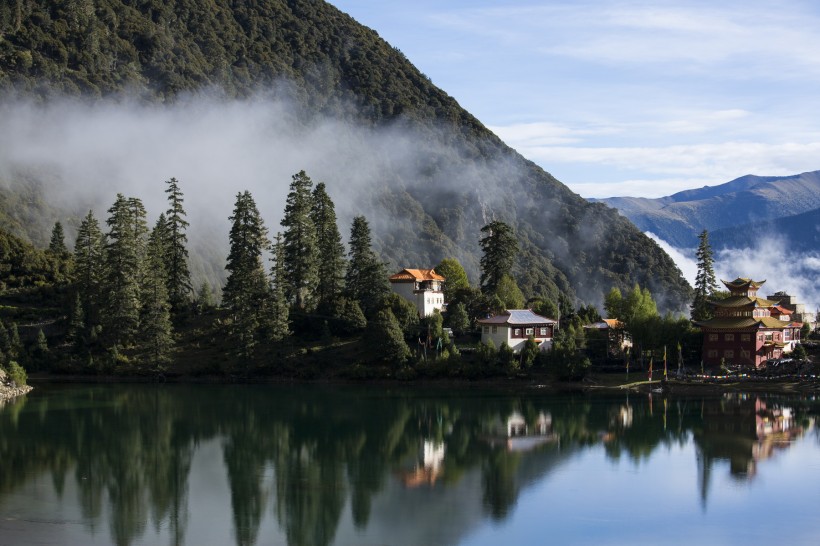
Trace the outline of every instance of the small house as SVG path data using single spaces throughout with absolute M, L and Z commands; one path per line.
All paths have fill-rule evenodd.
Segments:
M 528 309 L 523 310 L 507 310 L 498 315 L 477 321 L 481 329 L 481 341 L 486 344 L 491 340 L 497 349 L 503 343 L 507 343 L 514 353 L 519 354 L 527 340 L 532 337 L 542 351 L 551 348 L 553 339 L 558 326 L 558 321 L 539 315 Z
M 436 273 L 434 269 L 404 269 L 389 278 L 392 290 L 416 306 L 419 316 L 424 317 L 432 315 L 435 310 L 441 312 L 444 306 L 444 299 L 443 286 L 446 279 L 442 276 Z

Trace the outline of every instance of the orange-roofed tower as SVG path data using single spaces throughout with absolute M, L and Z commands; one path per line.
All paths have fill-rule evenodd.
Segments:
M 435 309 L 441 311 L 444 305 L 443 283 L 447 280 L 442 276 L 436 273 L 434 269 L 404 269 L 389 278 L 392 290 L 415 305 L 420 317 L 432 315 Z

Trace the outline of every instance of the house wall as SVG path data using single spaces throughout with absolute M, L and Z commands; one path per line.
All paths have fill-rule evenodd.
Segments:
M 547 350 L 552 347 L 553 325 L 482 325 L 482 333 L 481 342 L 487 344 L 491 339 L 496 349 L 500 348 L 501 344 L 505 342 L 509 345 L 515 354 L 520 353 L 526 343 L 528 336 L 523 335 L 527 328 L 533 328 L 534 332 L 533 337 L 538 344 L 541 350 Z M 547 327 L 548 336 L 540 336 L 540 327 Z M 521 329 L 522 336 L 515 336 L 513 333 L 515 329 Z
M 391 287 L 394 293 L 399 295 L 414 305 L 421 317 L 432 315 L 435 309 L 441 311 L 443 307 L 444 296 L 442 290 L 415 290 L 416 283 L 411 281 L 409 282 L 391 282 Z M 440 283 L 436 282 L 435 284 L 440 287 Z
M 761 366 L 769 359 L 779 358 L 792 351 L 799 338 L 799 332 L 795 334 L 794 329 L 790 329 L 789 340 L 785 340 L 784 330 L 761 330 L 746 332 L 704 332 L 704 340 L 702 357 L 705 365 L 713 367 L 720 365 L 722 358 L 729 364 L 753 365 L 757 368 Z M 785 343 L 785 348 L 774 348 L 767 352 L 764 347 L 768 335 L 771 335 L 771 341 Z M 742 357 L 742 351 L 749 351 L 749 357 Z M 712 340 L 709 335 L 717 335 L 718 340 Z M 727 334 L 734 336 L 734 340 L 726 339 Z M 745 341 L 742 335 L 747 335 L 751 338 Z

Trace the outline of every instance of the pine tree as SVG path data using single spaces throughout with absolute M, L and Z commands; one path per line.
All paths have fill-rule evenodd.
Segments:
M 293 176 L 281 225 L 284 229 L 283 240 L 286 287 L 286 295 L 296 308 L 302 310 L 310 310 L 314 308 L 318 276 L 318 254 L 316 226 L 311 218 L 312 200 L 312 181 L 303 170 Z
M 709 242 L 708 231 L 704 230 L 699 236 L 699 244 L 697 252 L 698 270 L 695 282 L 694 297 L 691 309 L 691 319 L 698 321 L 707 320 L 713 316 L 708 302 L 714 295 L 718 288 L 713 267 L 713 253 Z
M 23 350 L 24 348 L 20 337 L 17 323 L 15 322 L 11 324 L 9 331 L 9 350 L 7 354 L 11 360 L 15 360 L 20 359 L 23 355 Z
M 118 194 L 116 201 L 108 211 L 110 215 L 106 222 L 109 228 L 106 238 L 105 254 L 106 270 L 105 288 L 107 299 L 104 330 L 110 341 L 116 345 L 124 345 L 133 341 L 139 327 L 140 309 L 140 287 L 142 283 L 144 270 L 145 238 L 147 231 L 144 207 L 139 199 L 133 198 L 126 199 L 122 194 Z
M 341 236 L 338 228 L 334 204 L 327 193 L 325 183 L 318 183 L 313 192 L 311 216 L 316 229 L 318 257 L 318 280 L 316 288 L 316 305 L 323 313 L 333 315 L 338 310 L 333 308 L 339 301 L 344 289 L 345 251 Z
M 172 324 L 170 318 L 170 305 L 168 291 L 168 277 L 165 260 L 166 256 L 166 231 L 167 227 L 165 218 L 161 215 L 152 231 L 147 245 L 145 273 L 141 289 L 141 345 L 148 355 L 154 368 L 159 370 L 170 361 L 170 355 L 174 345 Z
M 369 226 L 365 216 L 356 216 L 353 221 L 349 243 L 349 261 L 345 279 L 346 293 L 349 298 L 358 301 L 366 316 L 372 316 L 390 290 L 385 264 L 378 260 L 371 247 L 371 236 Z
M 273 267 L 271 271 L 269 311 L 268 316 L 268 336 L 271 341 L 279 341 L 289 335 L 289 311 L 285 294 L 285 280 L 284 251 L 281 234 L 277 233 L 273 248 Z
M 70 254 L 65 244 L 64 230 L 61 223 L 58 220 L 52 228 L 50 243 L 48 249 L 49 253 L 61 260 L 67 259 Z
M 203 281 L 197 293 L 196 302 L 199 313 L 203 313 L 213 309 L 216 305 L 214 294 L 210 285 L 207 281 Z
M 183 207 L 183 194 L 175 177 L 166 181 L 167 187 L 165 191 L 168 197 L 169 207 L 166 213 L 166 239 L 164 259 L 168 276 L 168 291 L 170 304 L 173 312 L 178 313 L 189 301 L 193 289 L 188 264 L 187 236 L 186 231 L 189 225 L 185 219 L 186 213 Z
M 509 225 L 501 221 L 494 221 L 481 228 L 481 233 L 485 235 L 479 240 L 483 255 L 480 262 L 481 270 L 480 284 L 483 292 L 487 294 L 495 293 L 498 285 L 504 275 L 510 275 L 518 250 L 518 244 L 513 231 Z
M 247 191 L 238 194 L 233 214 L 228 218 L 233 222 L 229 236 L 230 249 L 226 267 L 228 277 L 223 291 L 222 304 L 231 312 L 233 320 L 229 332 L 236 348 L 236 353 L 239 358 L 249 360 L 253 357 L 258 335 L 260 321 L 259 310 L 263 308 L 267 295 L 267 283 L 261 256 L 264 249 L 269 247 L 267 231 L 251 194 Z
M 390 309 L 383 309 L 378 312 L 373 320 L 368 323 L 366 337 L 370 350 L 375 358 L 380 361 L 396 365 L 402 364 L 411 355 L 410 350 L 405 341 L 401 327 Z
M 99 323 L 99 311 L 103 299 L 102 285 L 104 278 L 104 243 L 103 236 L 99 223 L 91 210 L 82 220 L 79 227 L 75 244 L 74 259 L 74 276 L 77 292 L 82 304 L 82 310 L 88 327 L 90 328 Z
M 447 318 L 449 327 L 453 330 L 456 335 L 461 335 L 470 328 L 470 320 L 465 306 L 462 302 L 458 302 L 448 307 Z
M 75 300 L 72 306 L 71 315 L 66 340 L 78 352 L 83 347 L 84 343 L 85 321 L 82 301 L 78 292 L 75 296 Z

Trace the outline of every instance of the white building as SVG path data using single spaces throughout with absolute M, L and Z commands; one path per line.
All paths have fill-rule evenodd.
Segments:
M 558 327 L 558 321 L 541 316 L 527 309 L 528 310 L 509 310 L 490 318 L 477 320 L 481 328 L 481 341 L 486 344 L 491 340 L 497 349 L 506 342 L 516 354 L 520 352 L 529 337 L 533 337 L 541 350 L 546 350 L 551 348 L 554 335 Z
M 393 291 L 415 305 L 420 317 L 432 315 L 435 309 L 441 311 L 444 305 L 443 285 L 446 279 L 431 269 L 404 269 L 389 278 Z

